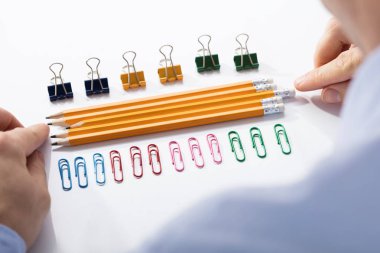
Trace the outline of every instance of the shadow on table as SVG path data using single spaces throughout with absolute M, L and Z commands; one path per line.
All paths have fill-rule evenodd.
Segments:
M 342 105 L 340 104 L 327 104 L 321 101 L 320 96 L 314 96 L 311 98 L 311 102 L 319 108 L 324 111 L 328 113 L 337 117 L 339 117 L 341 112 Z

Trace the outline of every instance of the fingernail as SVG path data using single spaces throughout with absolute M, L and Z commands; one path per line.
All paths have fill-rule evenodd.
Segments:
M 326 89 L 322 96 L 322 100 L 326 102 L 327 103 L 338 103 L 342 102 L 342 100 L 339 92 L 333 89 Z
M 305 79 L 305 75 L 304 75 L 300 77 L 295 80 L 294 84 L 296 88 L 300 88 L 302 85 Z

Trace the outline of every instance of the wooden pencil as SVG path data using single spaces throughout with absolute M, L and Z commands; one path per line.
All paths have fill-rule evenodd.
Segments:
M 48 116 L 47 119 L 55 119 L 96 112 L 100 110 L 109 110 L 128 107 L 133 106 L 156 102 L 164 101 L 168 101 L 174 99 L 178 99 L 190 96 L 194 96 L 204 94 L 208 94 L 216 92 L 234 90 L 240 88 L 248 87 L 252 87 L 258 91 L 263 90 L 268 90 L 268 85 L 274 87 L 268 84 L 274 82 L 270 79 L 257 79 L 259 80 L 240 82 L 236 83 L 210 87 L 206 88 L 193 90 L 182 92 L 167 94 L 145 98 L 131 100 L 106 104 L 75 109 L 68 110 L 52 115 Z
M 260 106 L 234 110 L 202 115 L 183 119 L 178 119 L 155 123 L 136 126 L 91 133 L 59 139 L 51 144 L 55 146 L 59 145 L 62 146 L 74 146 L 109 140 L 129 137 L 167 131 L 197 126 L 210 124 L 253 117 L 258 117 L 270 114 L 283 112 L 284 108 L 283 104 L 276 105 Z

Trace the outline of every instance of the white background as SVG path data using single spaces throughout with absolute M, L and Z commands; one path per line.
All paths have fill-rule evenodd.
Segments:
M 14 113 L 25 125 L 44 122 L 45 116 L 65 109 L 147 96 L 252 79 L 259 76 L 272 76 L 281 87 L 292 87 L 294 78 L 313 67 L 312 59 L 315 46 L 324 29 L 329 16 L 318 1 L 291 0 L 181 1 L 168 0 L 154 1 L 62 1 L 2 1 L 0 12 L 0 105 Z M 287 103 L 285 115 L 245 120 L 107 142 L 80 147 L 52 150 L 45 144 L 48 179 L 52 200 L 52 207 L 41 235 L 34 248 L 33 252 L 128 252 L 138 247 L 159 232 L 165 224 L 195 203 L 237 187 L 272 187 L 299 182 L 312 173 L 313 165 L 331 150 L 338 123 L 339 107 L 322 105 L 316 93 L 299 93 L 297 99 Z M 118 79 L 124 63 L 120 55 L 127 50 L 137 51 L 136 68 L 145 71 L 147 90 L 124 92 Z M 159 46 L 169 43 L 174 46 L 173 59 L 176 64 L 181 64 L 184 75 L 184 84 L 165 86 L 160 84 L 156 73 L 161 56 L 158 51 Z M 46 87 L 51 77 L 48 66 L 55 61 L 64 63 L 63 78 L 72 83 L 75 100 L 50 104 Z M 111 92 L 110 96 L 89 98 L 85 96 L 83 81 L 87 78 L 88 71 L 85 60 L 93 56 L 99 57 L 102 61 L 100 68 L 103 76 L 109 79 Z M 253 52 L 257 52 L 261 65 L 260 72 L 236 73 L 232 59 L 237 45 L 234 36 L 243 32 L 250 34 L 249 48 Z M 222 67 L 220 73 L 197 74 L 194 59 L 200 46 L 197 41 L 198 36 L 205 33 L 212 35 L 212 52 L 219 54 Z M 262 160 L 256 157 L 252 148 L 248 130 L 256 125 L 262 130 L 269 156 Z M 111 149 L 117 149 L 122 153 L 125 178 L 124 183 L 118 185 L 113 180 L 108 154 Z M 290 156 L 282 155 L 275 139 L 272 126 L 277 123 L 284 123 L 294 151 Z M 145 176 L 139 180 L 133 178 L 129 156 L 129 149 L 134 144 L 143 150 Z M 86 157 L 90 184 L 87 189 L 79 189 L 74 175 L 73 160 L 77 156 Z M 238 163 L 231 152 L 227 136 L 231 129 L 240 133 L 247 156 L 247 162 Z M 154 143 L 159 146 L 162 158 L 163 172 L 161 176 L 153 176 L 147 159 L 146 145 Z M 73 180 L 73 188 L 69 193 L 62 190 L 57 164 L 59 158 L 68 158 L 71 164 Z M 171 139 L 180 142 L 185 161 L 185 172 L 179 173 L 174 171 L 168 151 L 168 143 Z M 96 186 L 91 157 L 96 151 L 105 155 L 107 182 L 105 186 Z M 206 162 L 205 169 L 196 169 L 191 159 L 186 139 L 195 136 L 200 142 Z M 219 166 L 213 164 L 205 139 L 208 133 L 216 134 L 220 142 L 224 162 Z M 52 128 L 52 134 L 60 130 Z

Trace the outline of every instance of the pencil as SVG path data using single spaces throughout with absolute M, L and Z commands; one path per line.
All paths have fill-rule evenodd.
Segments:
M 96 112 L 100 110 L 109 110 L 145 104 L 147 102 L 151 103 L 155 102 L 166 101 L 173 99 L 177 99 L 186 97 L 212 93 L 216 92 L 234 90 L 240 88 L 248 87 L 252 87 L 258 91 L 269 89 L 266 84 L 274 83 L 272 79 L 257 79 L 259 80 L 248 81 L 211 87 L 182 92 L 167 94 L 145 98 L 119 102 L 111 103 L 104 105 L 100 105 L 75 109 L 68 110 L 52 115 L 48 116 L 47 119 L 55 119 L 72 116 L 79 115 L 87 113 Z
M 182 111 L 183 110 L 172 111 L 168 110 L 167 112 L 158 114 L 151 114 L 136 118 L 132 119 L 129 117 L 125 117 L 123 120 L 111 122 L 106 122 L 102 124 L 95 125 L 70 129 L 60 134 L 51 136 L 51 138 L 65 138 L 70 136 L 74 136 L 99 132 L 142 125 L 168 121 L 173 120 L 180 119 L 184 119 L 192 117 L 210 114 L 214 114 L 220 112 L 224 112 L 231 111 L 239 109 L 250 108 L 259 106 L 263 107 L 272 104 L 282 104 L 282 98 L 278 97 L 268 99 L 260 100 L 255 100 L 247 99 L 239 101 L 235 101 L 234 103 L 218 103 L 213 106 L 199 107 L 200 108 L 191 107 L 190 110 Z
M 220 112 L 192 117 L 184 119 L 177 119 L 168 121 L 123 128 L 86 134 L 59 139 L 52 143 L 53 146 L 74 146 L 115 139 L 124 138 L 135 136 L 155 133 L 198 126 L 236 120 L 245 118 L 258 117 L 276 113 L 280 113 L 284 111 L 284 104 L 280 104 L 272 105 L 274 104 L 266 106 L 260 106 L 234 110 L 225 112 Z

